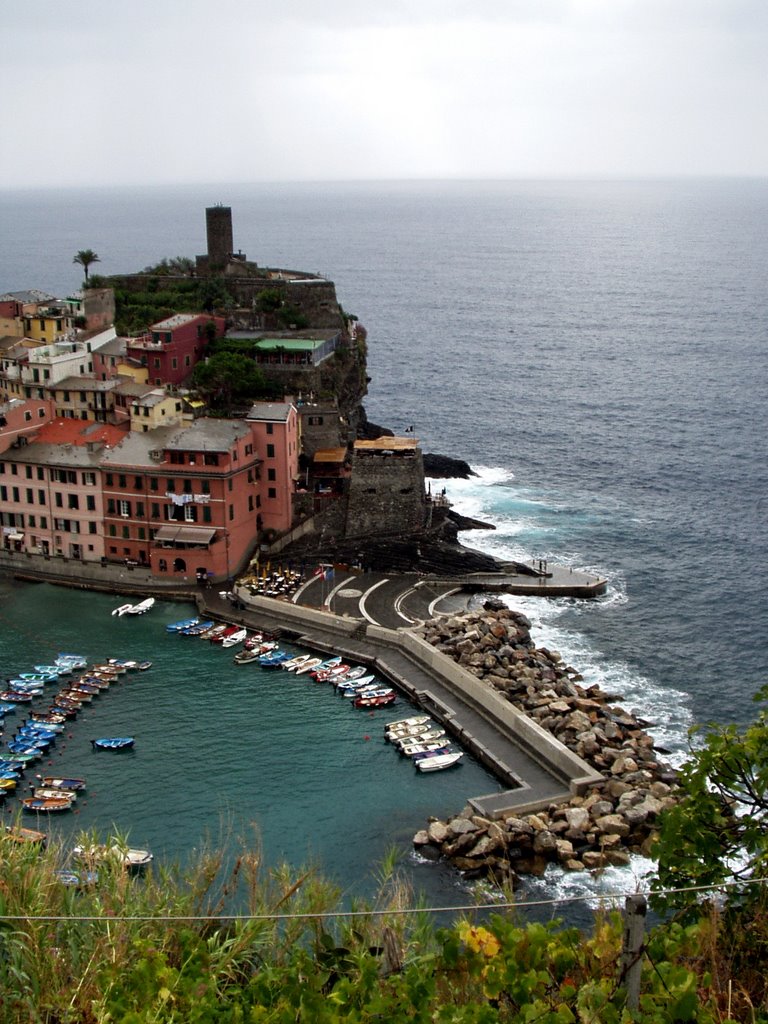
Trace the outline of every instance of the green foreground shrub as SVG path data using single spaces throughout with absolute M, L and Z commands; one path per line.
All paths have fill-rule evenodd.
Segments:
M 264 871 L 258 850 L 245 848 L 229 867 L 220 853 L 204 850 L 192 869 L 154 870 L 139 878 L 127 874 L 116 859 L 98 863 L 98 879 L 77 889 L 62 884 L 56 873 L 65 852 L 54 844 L 43 852 L 0 835 L 0 1021 L 55 1024 L 174 1022 L 410 1022 L 414 1024 L 482 1024 L 486 1022 L 624 1022 L 723 1021 L 729 1006 L 732 1019 L 767 1019 L 717 970 L 719 917 L 705 913 L 696 923 L 661 925 L 649 934 L 644 956 L 640 1007 L 633 1015 L 627 1008 L 621 972 L 621 915 L 599 916 L 590 935 L 556 925 L 522 924 L 516 911 L 496 912 L 481 924 L 465 916 L 450 928 L 433 927 L 426 912 L 413 907 L 410 894 L 390 863 L 382 872 L 380 897 L 351 917 L 340 912 L 340 893 L 311 870 L 297 876 L 286 868 Z M 236 900 L 244 916 L 222 919 Z

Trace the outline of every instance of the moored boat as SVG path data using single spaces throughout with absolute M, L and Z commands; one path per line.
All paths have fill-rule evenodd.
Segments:
M 385 724 L 384 728 L 386 732 L 400 727 L 404 727 L 412 725 L 420 725 L 430 721 L 430 715 L 416 715 L 393 721 Z
M 141 615 L 151 610 L 155 603 L 155 597 L 148 597 L 137 604 L 130 607 L 126 613 L 130 615 Z
M 125 750 L 133 748 L 135 741 L 134 737 L 103 737 L 91 740 L 92 747 L 97 750 Z
M 35 845 L 45 846 L 47 842 L 47 834 L 43 832 L 15 825 L 5 825 L 5 831 L 6 835 L 10 840 L 21 843 L 27 843 Z
M 72 801 L 66 797 L 58 798 L 39 798 L 34 796 L 25 798 L 21 800 L 21 806 L 25 811 L 39 813 L 55 813 L 70 810 L 72 806 Z
M 144 868 L 152 862 L 153 856 L 149 850 L 132 848 L 116 842 L 112 842 L 108 844 L 96 845 L 87 845 L 79 844 L 74 847 L 72 853 L 75 858 L 87 864 L 97 864 L 109 859 L 114 859 L 129 870 L 139 870 Z
M 446 754 L 437 754 L 416 760 L 416 769 L 422 772 L 429 772 L 443 770 L 451 767 L 457 764 L 463 756 L 463 752 L 457 751 Z
M 308 653 L 295 656 L 283 662 L 282 667 L 285 670 L 293 672 L 311 659 L 312 655 Z
M 197 625 L 201 621 L 199 617 L 192 617 L 186 619 L 180 620 L 166 625 L 166 631 L 171 632 L 179 632 Z
M 380 692 L 372 695 L 361 695 L 355 698 L 352 705 L 357 708 L 380 707 L 387 706 L 396 702 L 397 696 L 394 690 L 383 693 Z
M 66 791 L 81 791 L 86 789 L 86 780 L 82 778 L 70 777 L 44 776 L 40 778 L 41 785 L 50 788 L 54 788 Z
M 55 787 L 34 787 L 33 796 L 38 799 L 66 799 L 73 803 L 76 799 L 78 794 L 74 791 L 62 790 Z
M 294 670 L 296 675 L 301 675 L 310 673 L 314 669 L 318 667 L 322 663 L 322 659 L 318 657 L 319 658 L 311 658 Z
M 244 628 L 240 628 L 224 636 L 221 640 L 221 644 L 222 648 L 227 648 L 236 646 L 244 641 L 247 635 L 247 630 Z

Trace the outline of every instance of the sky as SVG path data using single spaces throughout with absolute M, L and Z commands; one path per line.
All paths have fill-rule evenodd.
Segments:
M 0 7 L 0 108 L 5 129 L 0 139 L 0 188 L 267 181 L 768 175 L 768 0 L 379 0 L 276 0 L 4 0 Z

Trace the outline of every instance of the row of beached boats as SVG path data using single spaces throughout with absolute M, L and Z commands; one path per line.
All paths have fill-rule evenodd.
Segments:
M 27 717 L 17 726 L 13 735 L 0 750 L 0 795 L 4 797 L 15 792 L 25 770 L 34 765 L 45 756 L 67 726 L 67 721 L 76 717 L 80 710 L 129 671 L 148 669 L 152 663 L 117 659 L 90 666 L 85 656 L 74 654 L 59 654 L 52 664 L 34 666 L 34 672 L 22 673 L 8 684 L 11 688 L 0 693 L 0 724 L 23 707 L 27 709 Z M 44 778 L 32 794 L 20 800 L 24 811 L 47 814 L 67 811 L 72 808 L 78 790 L 85 788 L 84 780 Z M 90 740 L 94 750 L 121 750 L 133 748 L 135 737 L 115 737 L 110 736 Z M 33 702 L 46 697 L 46 686 L 58 683 L 58 688 L 50 697 L 47 709 L 34 709 Z
M 274 637 L 259 631 L 249 632 L 245 627 L 216 623 L 195 617 L 177 621 L 165 626 L 168 632 L 186 636 L 197 636 L 225 648 L 239 646 L 233 660 L 237 665 L 256 664 L 261 668 L 286 671 L 297 676 L 306 676 L 313 681 L 330 683 L 341 697 L 349 699 L 355 708 L 372 709 L 393 705 L 397 699 L 396 690 L 362 665 L 354 666 L 345 662 L 340 655 L 325 658 L 312 653 L 292 654 L 281 648 Z M 425 715 L 402 720 L 389 726 L 387 736 L 403 755 L 411 759 L 422 772 L 437 771 L 458 764 L 464 754 L 450 746 L 444 730 Z

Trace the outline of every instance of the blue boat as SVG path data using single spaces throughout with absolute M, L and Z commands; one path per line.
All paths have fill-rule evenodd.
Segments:
M 10 714 L 14 713 L 17 709 L 17 705 L 12 703 L 6 702 L 2 702 L 0 705 L 0 717 Z
M 200 617 L 192 617 L 172 623 L 166 625 L 166 630 L 169 632 L 179 632 L 185 629 L 193 627 L 200 623 Z
M 206 621 L 200 621 L 193 625 L 182 629 L 179 631 L 181 635 L 190 636 L 198 636 L 214 626 L 213 620 Z
M 291 656 L 286 650 L 271 650 L 264 654 L 259 654 L 259 664 L 262 669 L 279 669 Z
M 134 737 L 103 737 L 91 740 L 93 748 L 97 750 L 125 750 L 133 747 L 135 741 Z

